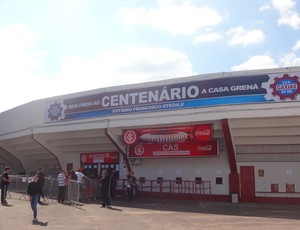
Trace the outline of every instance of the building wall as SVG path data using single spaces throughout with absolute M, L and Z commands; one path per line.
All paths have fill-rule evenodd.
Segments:
M 237 164 L 240 166 L 254 166 L 255 178 L 255 186 L 256 196 L 265 197 L 300 197 L 299 190 L 300 192 L 300 182 L 299 178 L 300 172 L 300 162 L 241 162 Z M 295 193 L 286 191 L 286 184 L 294 184 L 295 188 Z M 278 184 L 279 192 L 272 192 L 271 188 L 271 184 Z M 263 170 L 264 175 L 259 175 L 259 170 Z
M 201 177 L 203 181 L 207 181 L 211 182 L 211 189 L 212 194 L 225 195 L 229 195 L 229 182 L 228 180 L 230 171 L 227 154 L 226 152 L 221 152 L 219 157 L 211 157 L 189 158 L 177 158 L 149 159 L 142 159 L 140 164 L 132 165 L 132 168 L 137 178 L 144 177 L 148 180 L 155 180 L 159 177 L 162 177 L 166 180 L 174 180 L 178 177 L 182 177 L 182 180 L 187 180 L 194 181 L 196 177 Z M 216 177 L 221 177 L 224 182 L 221 184 L 216 184 Z

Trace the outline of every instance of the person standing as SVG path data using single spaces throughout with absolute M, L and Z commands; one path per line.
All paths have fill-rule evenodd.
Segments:
M 102 207 L 106 207 L 106 205 L 109 209 L 111 206 L 110 188 L 111 186 L 111 171 L 107 169 L 106 168 L 104 176 L 101 180 L 101 193 L 102 203 Z
M 131 170 L 127 176 L 128 181 L 127 179 L 126 190 L 126 194 L 129 202 L 132 202 L 134 196 L 136 196 L 137 185 L 136 182 L 136 177 L 134 176 L 134 172 L 132 171 Z
M 58 197 L 58 203 L 64 203 L 65 199 L 65 191 L 66 181 L 65 170 L 61 170 L 61 172 L 58 176 L 57 178 L 59 190 Z
M 5 169 L 2 175 L 1 188 L 1 204 L 4 205 L 8 205 L 7 200 L 6 202 L 7 192 L 8 188 L 10 180 L 9 181 L 9 176 L 8 174 L 10 169 L 9 167 L 5 167 Z
M 127 176 L 128 180 L 128 181 L 130 184 L 132 188 L 133 194 L 133 196 L 135 196 L 137 191 L 137 187 L 136 178 L 134 175 L 134 172 L 132 171 L 131 170 Z
M 85 173 L 83 173 L 81 168 L 78 168 L 75 174 L 76 174 L 78 183 L 79 183 L 79 190 L 80 196 L 79 201 L 83 200 L 82 199 L 87 197 L 86 184 L 84 180 L 85 179 L 90 179 L 85 175 L 83 174 Z
M 44 190 L 45 180 L 47 176 L 46 175 L 44 172 L 44 169 L 43 168 L 39 168 L 38 172 L 37 173 L 39 179 L 38 182 L 40 183 L 42 190 L 41 196 L 39 196 L 38 204 L 39 203 L 41 205 L 45 204 L 42 202 L 41 202 L 40 198 L 42 197 L 44 200 L 45 202 L 44 194 Z
M 68 200 L 69 196 L 68 198 L 69 191 L 68 191 L 71 179 L 71 172 L 65 171 L 65 179 L 66 177 L 65 182 L 65 190 L 64 201 Z
M 76 174 L 77 178 L 77 181 L 80 183 L 82 183 L 82 180 L 85 179 L 89 179 L 89 177 L 88 177 L 82 173 L 82 169 L 80 168 L 78 168 L 75 174 Z
M 39 181 L 39 176 L 37 173 L 35 176 L 34 174 L 33 180 L 34 181 L 30 182 L 27 188 L 27 193 L 29 196 L 29 197 L 31 208 L 33 212 L 33 223 L 37 223 L 37 206 L 39 199 L 42 194 L 42 190 L 41 183 L 37 182 Z
M 70 172 L 70 180 L 74 180 L 77 181 L 77 176 L 74 170 L 72 169 Z
M 117 186 L 118 172 L 116 170 L 112 170 L 111 181 L 111 187 L 110 192 L 111 198 L 115 198 L 116 186 Z

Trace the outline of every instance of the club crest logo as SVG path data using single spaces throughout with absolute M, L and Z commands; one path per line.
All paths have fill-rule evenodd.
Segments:
M 134 152 L 137 156 L 142 156 L 144 154 L 145 150 L 143 146 L 144 145 L 137 145 L 136 147 L 135 145 Z
M 137 143 L 138 139 L 137 133 L 133 130 L 126 130 L 123 136 L 124 142 L 128 145 L 134 144 Z
M 53 102 L 55 103 L 50 104 L 48 111 L 48 118 L 52 121 L 58 121 L 62 119 L 63 117 L 63 108 L 62 103 L 58 102 Z
M 300 80 L 298 75 L 289 76 L 288 74 L 285 74 L 280 76 L 276 75 L 270 76 L 270 80 L 267 82 L 262 84 L 262 87 L 266 89 L 267 93 L 265 97 L 267 100 L 282 101 L 291 101 L 295 100 L 300 99 Z

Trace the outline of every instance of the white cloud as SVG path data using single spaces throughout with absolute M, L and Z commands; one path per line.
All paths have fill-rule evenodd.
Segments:
M 296 1 L 294 0 L 272 0 L 272 4 L 275 9 L 278 10 L 281 15 L 284 15 L 286 12 L 291 11 L 293 10 L 296 4 Z
M 246 46 L 254 44 L 259 44 L 265 41 L 265 37 L 264 33 L 260 30 L 257 29 L 253 30 L 247 30 L 245 29 L 241 26 L 234 28 L 226 32 L 227 35 L 230 36 L 229 44 L 232 45 L 241 45 Z
M 298 57 L 294 54 L 292 53 L 284 55 L 280 60 L 280 63 L 285 67 L 295 66 L 299 66 L 300 64 L 300 57 Z
M 292 50 L 295 52 L 300 49 L 300 41 L 299 39 L 293 47 Z
M 261 6 L 259 10 L 260 11 L 265 11 L 270 9 L 272 7 L 268 4 L 265 4 Z
M 107 52 L 97 59 L 92 59 L 77 57 L 70 57 L 65 60 L 62 65 L 62 70 L 54 84 L 56 87 L 56 94 L 64 94 L 72 92 L 77 92 L 85 90 L 100 88 L 109 86 L 120 85 L 173 78 L 197 74 L 192 71 L 192 65 L 187 56 L 183 53 L 163 48 L 135 48 L 131 49 Z
M 56 76 L 48 79 L 41 75 L 43 65 L 42 58 L 44 54 L 33 49 L 33 47 L 40 37 L 39 33 L 33 31 L 28 27 L 24 25 L 14 25 L 12 26 L 0 29 L 0 65 L 1 86 L 0 96 L 2 99 L 0 106 L 0 112 L 17 106 L 37 99 L 77 92 L 110 86 L 135 83 L 194 75 L 191 62 L 184 53 L 164 48 L 138 48 L 107 52 L 102 54 L 99 58 L 67 57 L 62 63 L 60 73 Z
M 197 44 L 205 42 L 212 42 L 218 40 L 222 38 L 222 35 L 218 33 L 206 33 L 208 34 L 204 34 L 200 35 L 193 39 L 193 44 Z
M 33 100 L 38 93 L 40 89 L 38 85 L 40 81 L 37 75 L 37 71 L 41 69 L 43 64 L 40 58 L 44 55 L 40 52 L 32 49 L 33 46 L 41 36 L 39 33 L 31 30 L 28 26 L 21 24 L 16 24 L 9 26 L 0 28 L 0 67 L 1 84 L 0 97 L 4 100 L 1 100 L 0 111 L 11 108 L 29 101 Z
M 294 29 L 296 30 L 300 29 L 300 17 L 298 13 L 294 12 L 289 12 L 289 13 L 280 18 L 278 22 L 279 25 L 288 25 Z
M 288 0 L 282 1 L 284 0 L 273 0 L 272 3 L 273 7 L 278 11 L 279 11 L 280 17 L 278 20 L 278 24 L 281 25 L 287 25 L 294 29 L 295 30 L 300 29 L 300 16 L 295 9 L 296 5 L 296 1 L 294 0 Z
M 136 24 L 140 24 L 147 25 L 154 28 L 166 31 L 172 34 L 177 35 L 177 34 L 184 35 L 191 35 L 198 31 L 199 29 L 219 24 L 222 20 L 221 15 L 215 10 L 207 6 L 199 7 L 192 5 L 190 1 L 183 1 L 180 5 L 176 5 L 172 3 L 174 1 L 157 1 L 159 5 L 159 9 L 142 7 L 138 8 L 131 8 L 125 7 L 121 8 L 120 13 L 124 23 L 133 25 Z
M 16 24 L 0 29 L 0 60 L 1 66 L 0 70 L 3 75 L 11 78 L 21 73 L 25 75 L 29 73 L 34 70 L 41 68 L 41 62 L 36 58 L 40 55 L 36 52 L 30 50 L 31 46 L 40 38 L 40 34 L 30 30 L 26 25 Z
M 245 62 L 239 65 L 233 66 L 231 69 L 234 71 L 245 70 L 264 69 L 272 68 L 276 68 L 279 66 L 277 65 L 276 65 L 274 61 L 270 56 L 264 55 L 258 55 L 250 58 Z

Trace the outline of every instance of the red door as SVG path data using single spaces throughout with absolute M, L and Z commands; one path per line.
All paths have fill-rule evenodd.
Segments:
M 255 181 L 254 170 L 254 166 L 241 166 L 240 169 L 241 188 L 241 201 L 246 202 L 254 202 L 255 200 Z
M 67 168 L 66 169 L 69 173 L 73 168 L 73 163 L 67 163 Z

